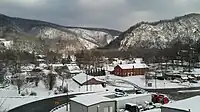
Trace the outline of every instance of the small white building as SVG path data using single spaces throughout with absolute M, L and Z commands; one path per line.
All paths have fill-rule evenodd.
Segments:
M 72 64 L 65 64 L 66 69 L 67 68 L 66 72 L 73 76 L 75 76 L 77 74 L 82 73 L 82 71 L 79 66 L 75 63 L 70 63 Z
M 71 111 L 72 112 L 79 112 L 84 109 L 84 112 L 117 112 L 121 109 L 124 109 L 126 103 L 131 103 L 139 105 L 141 105 L 145 104 L 146 100 L 147 102 L 151 102 L 151 94 L 130 94 L 127 96 L 119 97 L 115 97 L 114 93 L 110 92 L 101 92 L 99 93 L 93 93 L 85 95 L 81 95 L 71 99 L 70 107 Z
M 79 92 L 80 90 L 95 91 L 104 91 L 107 89 L 103 87 L 105 87 L 105 82 L 95 77 L 87 75 L 88 74 L 82 73 L 80 73 L 78 74 L 73 77 L 72 76 L 72 80 L 73 80 L 75 84 L 72 85 L 77 85 L 79 88 Z
M 81 95 L 71 99 L 70 106 L 70 112 L 116 112 L 115 101 L 111 99 L 104 97 L 100 97 L 99 95 L 91 94 L 93 95 L 89 94 L 85 94 L 87 95 Z
M 51 66 L 53 70 L 60 68 L 61 68 L 65 65 L 58 63 L 59 64 L 55 63 L 57 64 L 49 64 L 50 68 Z
M 12 47 L 13 43 L 13 41 L 12 40 L 8 41 L 10 40 L 5 40 L 4 38 L 0 38 L 0 42 L 3 43 L 4 46 L 8 49 Z
M 170 103 L 162 106 L 161 108 L 161 112 L 200 112 L 200 107 L 198 103 L 200 102 L 200 96 L 196 96 L 191 98 L 190 98 L 174 102 L 175 103 Z

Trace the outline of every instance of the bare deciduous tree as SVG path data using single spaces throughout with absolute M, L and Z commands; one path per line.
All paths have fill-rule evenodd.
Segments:
M 56 75 L 55 74 L 51 72 L 52 73 L 48 74 L 48 82 L 49 90 L 52 90 L 54 85 L 55 85 L 56 81 Z

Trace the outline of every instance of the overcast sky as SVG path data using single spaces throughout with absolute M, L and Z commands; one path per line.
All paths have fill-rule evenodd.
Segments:
M 6 15 L 32 19 L 44 20 L 50 22 L 57 23 L 63 25 L 78 26 L 101 27 L 108 28 L 117 29 L 122 31 L 127 29 L 131 26 L 138 22 L 143 21 L 153 21 L 163 19 L 169 19 L 174 17 L 179 16 L 193 12 L 200 13 L 200 0 L 0 0 L 0 13 L 6 14 Z

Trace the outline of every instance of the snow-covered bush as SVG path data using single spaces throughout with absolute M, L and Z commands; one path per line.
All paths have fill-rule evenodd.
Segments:
M 30 96 L 37 96 L 37 93 L 33 91 L 31 91 Z

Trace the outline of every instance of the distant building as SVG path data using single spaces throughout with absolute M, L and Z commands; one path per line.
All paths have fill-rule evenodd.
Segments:
M 149 69 L 149 68 L 145 63 L 144 64 L 140 58 L 137 58 L 133 64 L 119 64 L 115 67 L 113 72 L 115 75 L 124 77 L 129 76 L 140 75 L 144 75 Z
M 54 72 L 56 69 L 60 69 L 65 66 L 66 65 L 64 65 L 60 63 L 55 63 L 57 64 L 49 64 L 49 65 L 52 69 Z
M 44 55 L 36 55 L 36 61 L 39 63 L 45 63 L 46 62 L 45 58 L 47 57 Z
M 200 111 L 200 107 L 198 106 L 198 102 L 200 102 L 200 96 L 196 96 L 191 98 L 190 98 L 174 102 L 175 103 L 170 103 L 162 106 L 161 108 L 161 112 L 198 112 Z
M 75 63 L 70 63 L 72 64 L 65 64 L 65 66 L 67 69 L 68 70 L 64 71 L 72 76 L 74 76 L 80 73 L 82 73 L 82 71 L 79 66 Z
M 78 74 L 72 78 L 75 82 L 81 86 L 86 85 L 97 85 L 102 84 L 100 85 L 104 84 L 104 82 L 92 76 L 90 76 L 84 73 L 80 73 Z
M 13 43 L 13 41 L 10 41 L 3 38 L 0 38 L 0 43 L 1 43 L 8 49 L 12 47 Z

